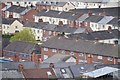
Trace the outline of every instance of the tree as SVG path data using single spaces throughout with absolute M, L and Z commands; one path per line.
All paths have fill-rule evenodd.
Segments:
M 36 41 L 35 39 L 35 35 L 33 33 L 31 29 L 26 28 L 24 29 L 18 33 L 14 33 L 16 34 L 10 38 L 10 42 L 19 41 L 23 41 L 35 43 Z

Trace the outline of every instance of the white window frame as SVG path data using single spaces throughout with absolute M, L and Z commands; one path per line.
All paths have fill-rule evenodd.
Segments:
M 98 59 L 103 59 L 103 57 L 102 56 L 98 56 Z
M 74 55 L 74 52 L 70 52 L 70 55 Z
M 112 57 L 108 57 L 107 60 L 109 61 L 113 61 L 113 58 Z
M 48 51 L 48 48 L 44 48 L 44 51 Z
M 56 53 L 58 51 L 56 49 L 52 49 L 52 52 Z
M 84 54 L 83 53 L 79 53 L 79 56 L 83 56 Z

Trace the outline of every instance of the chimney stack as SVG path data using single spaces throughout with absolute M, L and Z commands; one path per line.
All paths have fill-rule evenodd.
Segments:
M 49 68 L 54 68 L 54 64 L 52 63 L 50 63 Z
M 24 70 L 24 66 L 21 64 L 19 64 L 18 67 L 18 71 L 21 72 Z

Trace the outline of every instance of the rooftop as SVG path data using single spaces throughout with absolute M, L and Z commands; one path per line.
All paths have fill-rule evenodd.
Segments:
M 79 40 L 67 38 L 59 36 L 58 37 L 54 37 L 50 39 L 40 46 L 43 47 L 57 49 L 67 50 L 71 51 L 75 52 L 73 51 L 80 53 L 78 52 L 89 53 L 96 55 L 101 55 L 105 56 L 118 57 L 118 52 L 119 48 L 118 50 L 119 46 L 118 45 L 114 45 L 110 44 L 99 43 L 91 41 L 80 40 L 79 38 Z

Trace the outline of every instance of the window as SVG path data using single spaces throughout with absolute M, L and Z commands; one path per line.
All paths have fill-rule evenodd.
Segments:
M 39 33 L 39 29 L 37 32 Z
M 44 51 L 48 51 L 48 48 L 44 48 Z
M 67 8 L 64 9 L 67 10 Z
M 26 58 L 29 58 L 29 56 L 30 55 L 26 54 Z
M 83 53 L 79 53 L 79 56 L 83 56 Z
M 61 50 L 63 51 L 60 53 L 65 54 L 65 50 Z
M 19 2 L 16 3 L 19 4 Z
M 22 54 L 22 58 L 24 58 L 24 54 Z
M 52 49 L 52 52 L 57 52 L 57 50 L 56 49 Z
M 14 53 L 10 52 L 10 56 L 13 56 L 13 54 Z
M 93 23 L 92 26 L 93 27 L 94 27 Z
M 104 28 L 105 28 L 104 24 L 103 27 Z
M 102 56 L 98 56 L 98 59 L 102 59 Z
M 108 57 L 108 61 L 112 61 L 112 57 Z
M 31 4 L 31 2 L 28 3 Z
M 38 35 L 38 40 L 40 38 Z
M 19 27 L 15 26 L 16 29 Z
M 8 56 L 8 52 L 6 52 L 6 56 Z
M 49 35 L 53 34 L 51 33 L 53 32 L 49 31 Z
M 24 3 L 27 4 L 27 2 Z
M 70 55 L 74 55 L 74 52 L 70 52 Z

